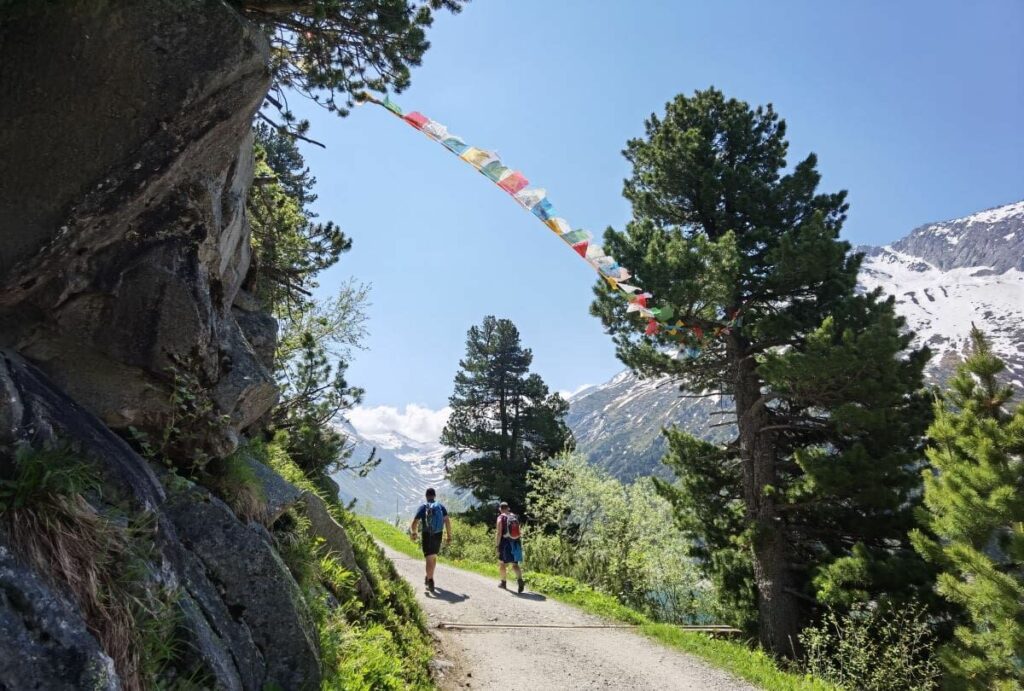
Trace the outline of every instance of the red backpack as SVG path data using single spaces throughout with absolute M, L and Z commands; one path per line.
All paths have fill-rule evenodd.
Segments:
M 521 535 L 520 523 L 518 518 L 515 513 L 510 513 L 503 516 L 504 522 L 504 529 L 503 536 L 512 539 L 520 539 Z

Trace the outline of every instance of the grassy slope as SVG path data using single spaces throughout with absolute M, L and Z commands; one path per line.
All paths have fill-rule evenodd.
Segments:
M 768 655 L 759 650 L 753 650 L 742 643 L 713 639 L 706 635 L 684 631 L 676 626 L 652 622 L 643 615 L 620 604 L 616 599 L 569 578 L 538 573 L 529 573 L 530 589 L 594 614 L 625 623 L 638 624 L 641 632 L 662 644 L 699 657 L 724 670 L 767 689 L 783 691 L 822 691 L 835 688 L 822 681 L 782 671 Z M 360 515 L 359 519 L 371 535 L 395 550 L 411 556 L 420 556 L 418 545 L 412 542 L 405 532 L 381 520 Z M 499 572 L 496 564 L 447 559 L 442 556 L 441 561 L 465 570 L 496 578 Z

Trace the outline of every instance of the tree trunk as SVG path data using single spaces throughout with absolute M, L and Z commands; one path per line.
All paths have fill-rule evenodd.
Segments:
M 761 432 L 768 424 L 768 411 L 762 396 L 762 382 L 756 372 L 754 359 L 746 356 L 737 336 L 732 336 L 728 345 L 735 364 L 735 401 L 743 474 L 743 494 L 748 524 L 753 530 L 752 549 L 754 575 L 758 596 L 759 639 L 763 646 L 777 655 L 794 656 L 799 650 L 798 636 L 801 621 L 800 604 L 796 597 L 793 576 L 789 568 L 788 545 L 775 509 L 775 500 L 769 487 L 776 487 L 776 466 L 774 432 Z

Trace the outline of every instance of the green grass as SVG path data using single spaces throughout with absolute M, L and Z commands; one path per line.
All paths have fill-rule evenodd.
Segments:
M 690 632 L 673 625 L 653 622 L 642 614 L 623 605 L 613 597 L 567 577 L 532 572 L 527 575 L 531 590 L 579 608 L 584 611 L 623 623 L 637 624 L 640 632 L 666 646 L 700 657 L 715 666 L 766 689 L 782 691 L 825 691 L 837 688 L 826 682 L 806 676 L 781 670 L 773 659 L 761 650 L 752 648 L 740 642 L 716 639 L 704 634 Z M 358 519 L 372 536 L 393 549 L 407 555 L 417 557 L 421 556 L 419 546 L 410 539 L 406 532 L 382 520 L 362 516 Z M 446 558 L 442 553 L 440 562 L 488 577 L 497 578 L 499 569 L 496 564 Z

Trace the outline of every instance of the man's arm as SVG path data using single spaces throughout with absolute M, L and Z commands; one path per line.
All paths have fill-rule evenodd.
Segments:
M 413 540 L 417 539 L 417 528 L 419 520 L 418 515 L 412 519 L 410 526 L 409 531 Z
M 446 530 L 446 544 L 450 544 L 452 539 L 452 531 L 451 522 L 449 516 L 446 514 L 444 517 L 444 523 Z
M 500 547 L 500 544 L 503 532 L 502 527 L 502 518 L 503 517 L 499 516 L 496 523 L 496 532 L 495 530 L 496 538 L 495 543 L 496 547 Z

